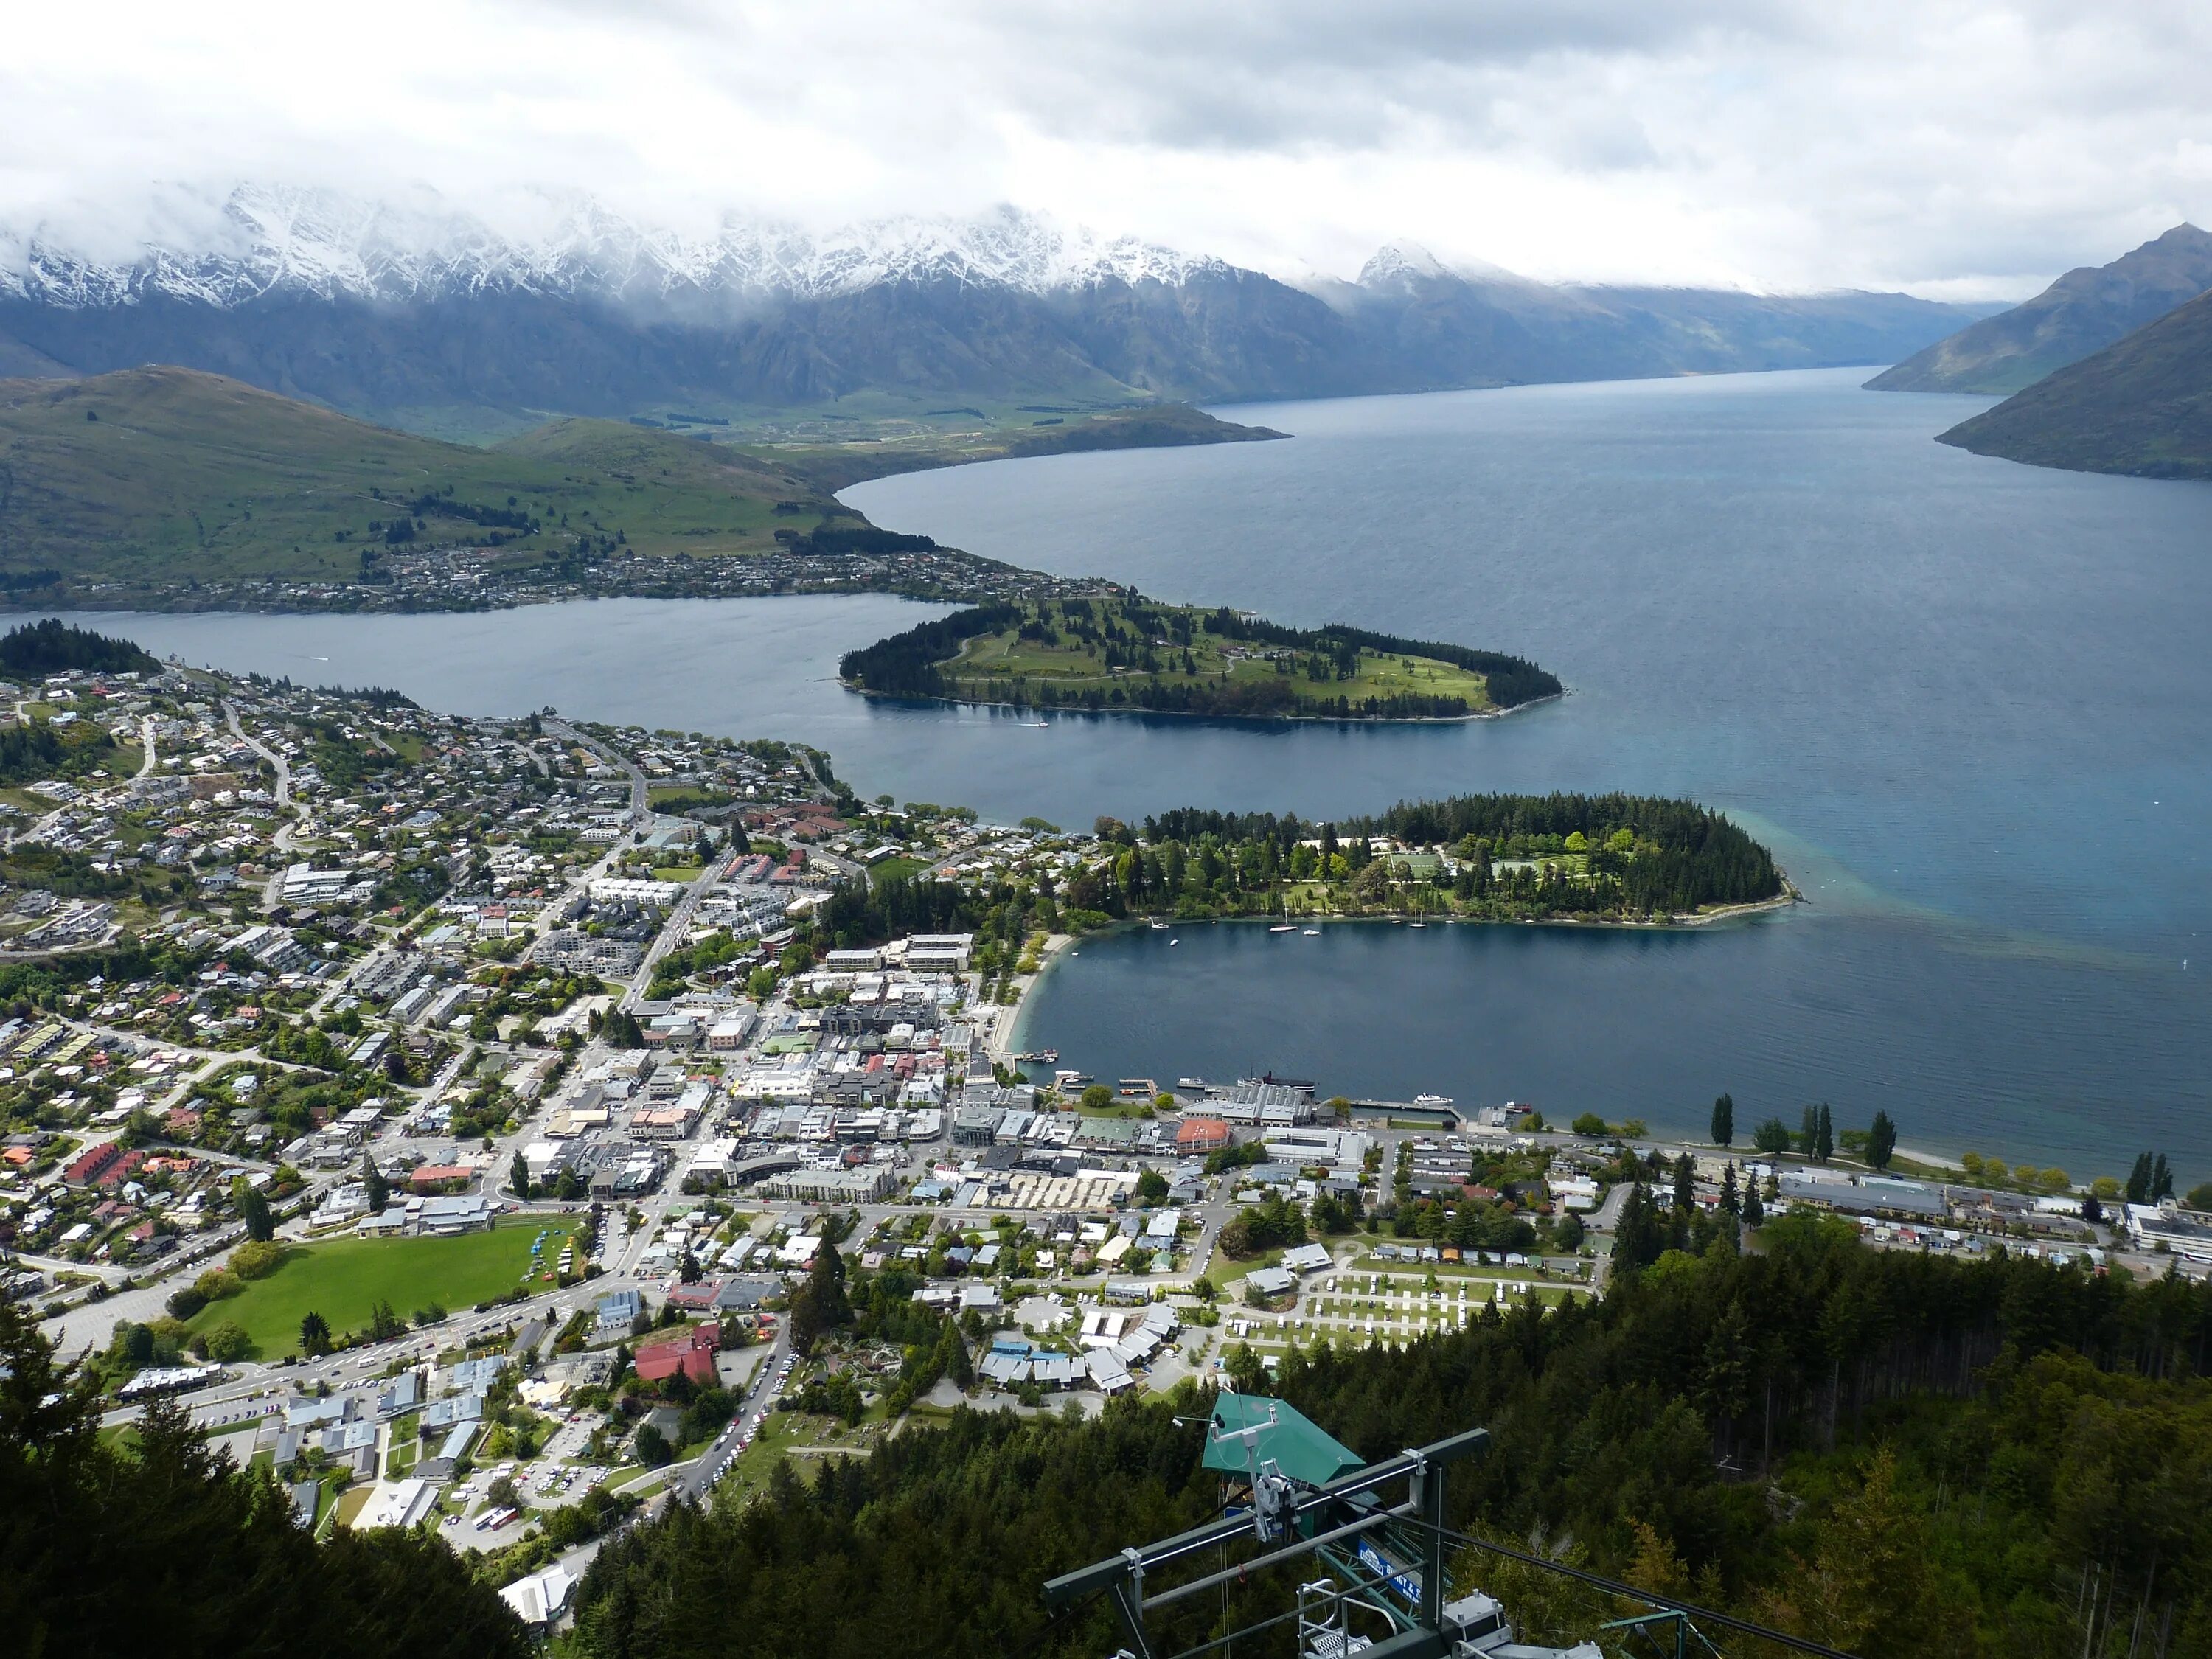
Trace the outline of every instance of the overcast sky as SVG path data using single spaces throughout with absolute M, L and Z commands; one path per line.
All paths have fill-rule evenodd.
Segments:
M 0 216 L 75 220 L 97 210 L 126 230 L 155 179 L 218 188 L 242 179 L 382 191 L 423 187 L 493 209 L 514 186 L 579 185 L 636 218 L 692 227 L 732 210 L 825 223 L 896 211 L 963 213 L 1003 202 L 1275 270 L 1352 274 L 1378 243 L 1398 239 L 1540 276 L 1729 283 L 1772 289 L 1863 285 L 1959 297 L 2024 294 L 2071 264 L 2101 262 L 2184 218 L 2212 216 L 2212 5 L 2196 0 L 1011 0 L 838 3 L 834 0 L 381 0 L 374 5 L 118 3 L 14 8 L 0 67 Z

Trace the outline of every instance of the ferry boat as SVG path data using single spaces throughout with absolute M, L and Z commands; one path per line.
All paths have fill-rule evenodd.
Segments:
M 1416 1095 L 1413 1103 L 1418 1108 L 1437 1109 L 1451 1107 L 1452 1098 L 1432 1093 L 1421 1093 Z

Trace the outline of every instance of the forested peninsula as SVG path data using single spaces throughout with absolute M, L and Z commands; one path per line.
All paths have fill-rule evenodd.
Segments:
M 1177 810 L 1146 818 L 1139 827 L 1103 819 L 1098 827 L 1111 855 L 1071 880 L 1064 897 L 1075 927 L 1154 914 L 1187 920 L 1240 915 L 1413 915 L 1475 921 L 1653 921 L 1787 900 L 1791 891 L 1770 852 L 1723 816 L 1690 801 L 1617 794 L 1554 794 L 1545 796 L 1496 794 L 1402 804 L 1375 817 L 1322 824 L 1285 815 Z
M 1447 643 L 1414 641 L 1339 624 L 1300 630 L 1231 611 L 1170 605 L 1118 587 L 1094 594 L 1017 599 L 975 606 L 847 653 L 841 664 L 841 678 L 862 693 L 1048 709 L 1139 712 L 1273 720 L 1456 720 L 1492 714 L 1564 693 L 1555 676 L 1522 658 Z

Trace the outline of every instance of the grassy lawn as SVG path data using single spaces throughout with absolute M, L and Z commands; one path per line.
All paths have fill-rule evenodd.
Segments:
M 191 1322 L 196 1330 L 227 1322 L 240 1324 L 255 1344 L 255 1357 L 269 1360 L 296 1351 L 301 1319 L 311 1310 L 320 1313 L 337 1334 L 367 1327 L 376 1303 L 387 1300 L 403 1319 L 433 1302 L 458 1311 L 521 1285 L 532 1261 L 531 1247 L 542 1225 L 536 1220 L 516 1218 L 487 1231 L 441 1238 L 343 1239 L 292 1249 L 273 1274 L 247 1285 L 242 1294 L 208 1305 Z M 538 1259 L 548 1275 L 559 1254 L 564 1226 L 548 1236 Z
M 697 863 L 655 866 L 653 871 L 653 878 L 659 881 L 687 884 L 697 878 L 704 867 Z
M 1139 606 L 1137 617 L 1121 602 L 1093 599 L 1086 615 L 1048 604 L 1024 607 L 1031 637 L 1024 638 L 1018 628 L 969 639 L 945 668 L 966 695 L 981 695 L 987 681 L 1019 677 L 1035 685 L 1048 684 L 1063 695 L 1148 683 L 1169 689 L 1278 682 L 1300 700 L 1385 698 L 1402 695 L 1463 699 L 1471 711 L 1491 706 L 1486 677 L 1433 657 L 1359 649 L 1352 677 L 1338 679 L 1334 660 L 1318 645 L 1285 646 L 1235 641 L 1205 631 L 1200 613 L 1171 606 Z M 1161 617 L 1177 636 L 1164 643 L 1151 624 Z M 1108 662 L 1109 646 L 1099 628 L 1113 632 L 1115 660 Z M 1180 641 L 1187 621 L 1188 641 Z
M 1240 1281 L 1250 1273 L 1258 1269 L 1279 1265 L 1284 1251 L 1280 1248 L 1267 1250 L 1245 1260 L 1233 1260 L 1218 1247 L 1218 1243 L 1206 1274 L 1220 1291 L 1229 1285 Z
M 928 861 L 902 855 L 896 855 L 868 866 L 868 873 L 872 879 L 891 877 L 909 878 L 929 867 Z

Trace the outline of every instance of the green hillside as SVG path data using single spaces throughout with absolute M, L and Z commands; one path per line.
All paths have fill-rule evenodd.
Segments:
M 1939 441 L 1980 453 L 2045 466 L 2169 478 L 2212 479 L 2212 294 L 2201 295 L 2096 354 L 2059 371 L 1941 435 Z
M 1165 404 L 1043 419 L 1025 424 L 987 416 L 979 409 L 953 412 L 975 417 L 972 429 L 943 430 L 920 426 L 865 441 L 836 444 L 803 443 L 759 448 L 755 453 L 784 464 L 825 490 L 842 489 L 860 480 L 979 461 L 1139 447 L 1169 447 L 1279 439 L 1288 435 L 1268 428 L 1229 422 L 1188 404 Z
M 1869 389 L 2009 395 L 2115 343 L 2212 288 L 2212 234 L 2185 222 L 2103 266 L 2071 270 L 2025 303 L 1977 322 L 1922 350 L 1866 383 Z
M 805 532 L 843 508 L 775 461 L 667 432 L 602 420 L 562 419 L 490 448 L 467 447 L 392 431 L 209 374 L 153 366 L 69 382 L 0 380 L 0 577 L 46 569 L 80 578 L 163 582 L 242 577 L 356 580 L 364 565 L 422 544 L 500 547 L 521 564 L 625 548 L 646 554 L 720 554 L 769 551 L 778 528 Z

